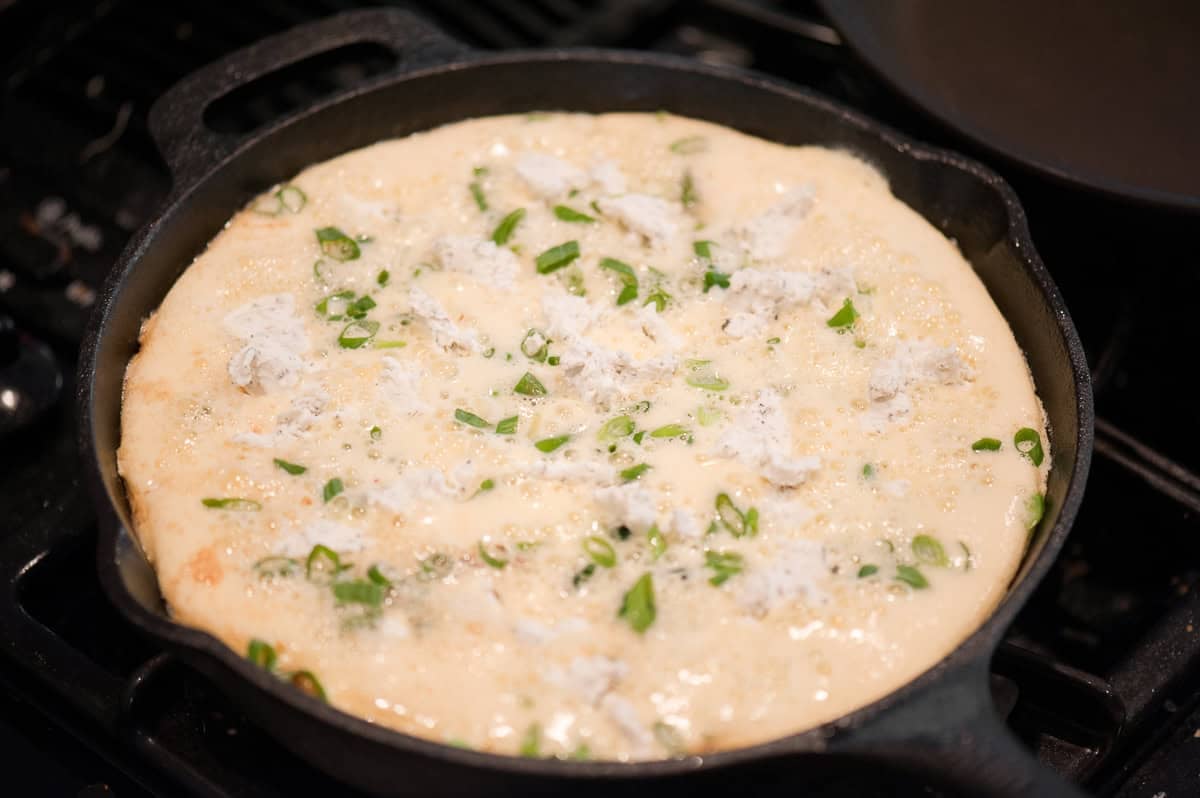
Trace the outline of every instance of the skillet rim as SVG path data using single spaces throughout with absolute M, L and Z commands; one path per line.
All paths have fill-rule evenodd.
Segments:
M 107 277 L 91 319 L 80 357 L 77 392 L 80 446 L 99 517 L 98 566 L 106 593 L 126 618 L 151 637 L 173 649 L 204 657 L 295 711 L 375 744 L 457 765 L 530 777 L 627 779 L 679 775 L 781 756 L 827 751 L 836 754 L 838 741 L 954 674 L 988 662 L 1003 633 L 1057 557 L 1075 519 L 1083 494 L 1092 453 L 1094 418 L 1090 373 L 1078 334 L 1058 290 L 1034 248 L 1022 206 L 1010 186 L 992 169 L 952 151 L 927 145 L 813 91 L 744 69 L 716 66 L 668 54 L 593 48 L 487 52 L 467 51 L 448 61 L 385 75 L 297 110 L 252 132 L 227 149 L 188 184 L 175 186 L 152 220 L 138 230 Z M 246 150 L 280 134 L 299 120 L 391 86 L 447 72 L 482 69 L 494 64 L 551 64 L 565 61 L 641 67 L 737 83 L 749 90 L 769 92 L 812 107 L 906 157 L 969 174 L 999 196 L 1007 214 L 1004 237 L 1052 310 L 1074 382 L 1077 435 L 1065 495 L 1053 528 L 1045 533 L 1041 549 L 1018 573 L 997 606 L 978 627 L 941 660 L 910 681 L 867 704 L 819 726 L 753 745 L 676 759 L 627 762 L 609 761 L 584 762 L 526 758 L 462 749 L 374 724 L 297 691 L 247 660 L 210 633 L 181 624 L 147 609 L 129 592 L 119 572 L 118 558 L 123 548 L 137 544 L 122 524 L 115 497 L 105 483 L 94 434 L 96 364 L 124 286 L 165 222 L 184 211 L 193 194 Z

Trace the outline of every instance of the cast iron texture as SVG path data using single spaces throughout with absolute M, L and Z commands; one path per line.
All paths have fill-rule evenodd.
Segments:
M 105 285 L 82 353 L 79 384 L 80 442 L 92 471 L 100 519 L 99 572 L 111 600 L 138 628 L 222 685 L 255 719 L 303 757 L 345 781 L 379 794 L 496 794 L 644 792 L 673 788 L 746 790 L 754 785 L 785 784 L 797 774 L 873 760 L 913 769 L 982 796 L 1068 796 L 1073 789 L 1039 765 L 1009 734 L 994 711 L 988 689 L 988 662 L 1004 630 L 1059 552 L 1080 503 L 1092 450 L 1093 416 L 1090 377 L 1074 327 L 1055 287 L 1032 247 L 1022 210 L 1010 189 L 997 175 L 952 153 L 927 148 L 816 95 L 755 75 L 662 55 L 590 50 L 473 54 L 406 12 L 375 11 L 344 14 L 270 38 L 193 74 L 166 94 L 151 111 L 152 129 L 175 176 L 175 186 L 159 215 L 133 239 Z M 129 534 L 129 510 L 115 465 L 123 371 L 137 348 L 138 329 L 190 261 L 251 196 L 313 164 L 370 143 L 470 117 L 546 109 L 599 112 L 671 110 L 788 144 L 814 144 L 846 149 L 872 161 L 889 179 L 894 193 L 958 243 L 1009 320 L 1027 358 L 1050 420 L 1053 457 L 1046 516 L 1008 594 L 992 616 L 945 660 L 900 690 L 823 727 L 758 746 L 668 761 L 631 764 L 523 759 L 456 749 L 369 724 L 293 690 L 207 634 L 175 623 L 166 615 L 154 575 Z M 388 46 L 398 55 L 394 70 L 239 138 L 221 136 L 203 128 L 203 109 L 237 86 L 314 54 L 363 41 Z

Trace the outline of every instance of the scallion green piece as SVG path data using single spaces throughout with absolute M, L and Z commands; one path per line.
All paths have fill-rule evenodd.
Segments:
M 693 242 L 693 250 L 696 256 L 711 262 L 712 257 L 711 248 L 716 242 L 708 240 L 700 240 Z
M 338 345 L 346 349 L 358 349 L 372 339 L 379 330 L 380 322 L 372 320 L 351 321 L 338 336 Z
M 866 564 L 861 566 L 857 575 L 860 579 L 872 576 L 878 572 L 878 566 L 871 564 Z
M 453 570 L 454 562 L 449 556 L 443 553 L 436 552 L 419 561 L 421 572 L 417 577 L 423 581 L 442 578 L 448 575 Z
M 469 190 L 478 208 L 482 212 L 486 212 L 489 208 L 489 206 L 481 184 L 477 179 L 469 184 Z
M 303 692 L 322 701 L 326 701 L 326 694 L 319 680 L 310 671 L 304 670 L 293 672 L 289 680 L 292 685 Z
M 575 574 L 572 579 L 572 585 L 577 589 L 594 575 L 596 568 L 595 563 L 590 563 Z
M 1002 445 L 1000 439 L 984 437 L 974 442 L 971 446 L 972 451 L 997 451 L 1001 449 Z
M 630 482 L 640 478 L 653 467 L 645 463 L 641 463 L 622 470 L 618 473 L 623 482 Z
M 537 449 L 544 453 L 549 453 L 556 450 L 568 442 L 571 438 L 570 434 L 565 434 L 539 440 L 534 444 Z
M 669 146 L 670 151 L 676 154 L 686 155 L 702 153 L 706 151 L 708 147 L 707 139 L 701 136 L 689 136 L 675 141 Z
M 520 347 L 521 352 L 528 358 L 537 362 L 545 362 L 548 355 L 548 349 L 550 341 L 543 332 L 535 328 L 531 328 L 527 332 L 521 342 Z
M 464 409 L 459 408 L 455 410 L 454 416 L 457 421 L 479 429 L 485 429 L 491 426 L 491 423 L 477 415 Z
M 677 423 L 672 423 L 660 427 L 653 430 L 649 433 L 652 438 L 674 438 L 687 436 L 691 433 L 687 428 Z
M 708 293 L 709 290 L 715 286 L 724 289 L 728 289 L 730 285 L 730 275 L 711 269 L 705 272 L 703 287 L 703 293 Z
M 307 578 L 312 581 L 323 582 L 331 582 L 338 573 L 344 570 L 340 560 L 340 556 L 333 550 L 321 544 L 316 544 L 312 549 L 306 560 L 305 566 Z
M 493 490 L 495 486 L 495 480 L 489 478 L 482 481 L 475 495 L 478 495 Z
M 381 439 L 382 435 L 382 429 L 378 426 L 373 426 L 369 432 L 369 436 L 372 441 L 377 441 Z
M 637 633 L 642 634 L 654 623 L 656 616 L 656 607 L 653 584 L 652 574 L 648 572 L 640 577 L 630 589 L 624 594 L 618 616 L 626 619 Z
M 526 214 L 525 208 L 518 208 L 504 217 L 492 233 L 491 238 L 494 243 L 499 246 L 505 245 L 511 238 L 514 233 L 516 228 L 523 219 Z
M 367 578 L 373 583 L 381 586 L 385 588 L 390 588 L 393 584 L 392 580 L 385 575 L 378 564 L 372 564 L 367 571 Z
M 867 463 L 862 466 L 861 473 L 864 479 L 872 479 L 876 473 L 876 467 L 871 463 Z
M 387 286 L 390 280 L 390 274 L 388 270 L 384 269 L 379 272 L 376 279 L 377 284 L 381 287 Z
M 335 260 L 343 262 L 358 259 L 361 253 L 358 243 L 336 227 L 331 226 L 317 229 L 315 233 L 318 243 L 323 254 Z
M 627 415 L 622 415 L 609 420 L 602 425 L 597 434 L 598 439 L 605 441 L 610 441 L 629 436 L 634 432 L 634 423 L 631 417 Z
M 334 477 L 327 481 L 323 487 L 322 492 L 323 501 L 327 503 L 335 497 L 343 492 L 344 488 L 344 484 L 340 478 Z
M 540 396 L 545 396 L 547 391 L 543 384 L 530 372 L 526 372 L 520 379 L 514 388 L 514 392 L 522 395 L 535 397 Z
M 914 537 L 911 544 L 912 550 L 919 562 L 938 567 L 945 567 L 949 566 L 949 560 L 940 541 L 930 535 L 922 534 Z
M 256 638 L 249 642 L 246 656 L 253 663 L 266 670 L 270 671 L 274 669 L 277 659 L 277 655 L 275 650 L 272 646 L 265 642 Z
M 1044 454 L 1039 433 L 1034 429 L 1026 427 L 1017 431 L 1014 436 L 1014 444 L 1018 451 L 1036 466 L 1040 466 L 1044 459 Z
M 715 499 L 715 507 L 720 524 L 735 537 L 752 536 L 757 533 L 758 513 L 755 508 L 751 508 L 744 513 L 735 506 L 728 494 L 720 492 Z
M 289 462 L 278 458 L 274 458 L 273 462 L 278 467 L 291 475 L 299 475 L 303 474 L 307 471 L 307 467 Z
M 850 298 L 847 298 L 844 302 L 842 307 L 830 318 L 827 321 L 827 327 L 843 330 L 850 328 L 859 317 L 859 315 Z
M 1045 499 L 1042 493 L 1034 493 L 1028 500 L 1026 506 L 1027 511 L 1026 528 L 1031 532 L 1036 528 L 1044 515 L 1045 509 Z
M 359 604 L 376 608 L 381 606 L 388 590 L 384 585 L 369 579 L 355 579 L 336 582 L 332 585 L 332 591 L 337 601 L 342 604 Z
M 478 544 L 478 552 L 482 560 L 488 565 L 496 569 L 502 569 L 508 564 L 509 560 L 504 556 L 505 550 L 502 545 L 489 546 L 486 540 L 481 540 Z
M 632 267 L 622 261 L 609 257 L 605 257 L 600 262 L 600 267 L 617 273 L 623 286 L 618 296 L 616 305 L 620 306 L 626 304 L 637 297 L 639 285 L 637 276 Z
M 716 373 L 709 360 L 703 360 L 689 359 L 684 362 L 689 371 L 689 376 L 685 379 L 688 385 L 712 391 L 722 391 L 730 388 L 730 383 Z
M 594 563 L 605 568 L 611 568 L 615 566 L 617 558 L 615 550 L 610 542 L 599 536 L 590 536 L 583 541 L 582 547 Z
M 509 435 L 513 434 L 517 431 L 519 420 L 519 416 L 512 416 L 501 420 L 496 424 L 495 433 L 503 435 Z
M 684 173 L 681 183 L 680 201 L 685 208 L 691 208 L 698 202 L 698 198 L 692 173 L 689 170 Z
M 647 538 L 652 554 L 652 559 L 657 560 L 663 555 L 669 546 L 665 537 L 658 528 L 657 524 L 652 524 L 647 533 Z
M 647 297 L 645 302 L 643 303 L 643 307 L 653 303 L 657 313 L 662 313 L 671 299 L 671 295 L 669 294 L 660 287 L 653 290 Z
M 283 556 L 268 556 L 255 562 L 252 567 L 256 574 L 262 578 L 288 577 L 294 574 L 299 564 L 295 559 Z
M 554 215 L 560 220 L 575 223 L 593 223 L 597 220 L 593 217 L 575 210 L 565 205 L 556 205 L 553 210 Z
M 343 290 L 327 296 L 315 305 L 316 312 L 327 320 L 334 321 L 344 319 L 347 306 L 354 300 L 355 292 L 348 290 Z
M 895 579 L 908 585 L 915 589 L 922 589 L 926 588 L 930 585 L 927 580 L 917 567 L 906 565 L 898 565 Z
M 580 256 L 579 242 L 572 240 L 551 248 L 536 257 L 536 269 L 539 274 L 549 274 L 568 265 Z
M 227 498 L 203 498 L 201 502 L 203 506 L 213 509 L 220 509 L 239 512 L 250 511 L 260 511 L 262 507 L 261 503 L 255 500 L 237 497 L 229 497 Z
M 705 554 L 705 566 L 714 570 L 714 575 L 709 579 L 709 583 L 714 586 L 719 586 L 736 574 L 741 573 L 744 568 L 744 557 L 738 552 L 722 552 L 707 550 Z
M 529 726 L 524 735 L 520 744 L 519 751 L 520 756 L 528 758 L 535 758 L 540 756 L 541 728 L 539 724 L 535 723 Z

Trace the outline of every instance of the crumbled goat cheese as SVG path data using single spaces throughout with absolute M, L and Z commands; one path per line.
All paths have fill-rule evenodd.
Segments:
M 614 399 L 629 394 L 639 382 L 657 380 L 672 375 L 678 366 L 679 358 L 672 353 L 636 362 L 627 352 L 605 348 L 585 338 L 577 338 L 569 341 L 566 347 L 559 352 L 561 372 L 584 402 L 607 404 Z
M 696 520 L 692 513 L 682 508 L 677 508 L 672 512 L 670 530 L 675 536 L 687 540 L 697 540 L 703 536 L 704 531 Z
M 759 334 L 781 313 L 796 307 L 806 305 L 816 299 L 828 305 L 834 299 L 852 295 L 856 289 L 853 278 L 847 272 L 840 270 L 825 270 L 816 273 L 746 268 L 734 272 L 731 277 L 729 289 L 720 295 L 727 306 L 737 311 L 727 319 L 722 328 L 725 333 L 737 339 Z
M 558 481 L 592 483 L 599 485 L 605 485 L 613 483 L 616 477 L 614 468 L 592 460 L 578 461 L 559 459 L 544 459 L 532 462 L 520 468 L 528 477 Z
M 568 294 L 545 294 L 541 302 L 543 314 L 546 320 L 545 329 L 551 336 L 561 341 L 581 336 L 605 315 L 605 308 L 582 297 Z
M 435 343 L 445 350 L 472 352 L 479 351 L 483 348 L 476 331 L 459 326 L 451 320 L 440 302 L 421 288 L 415 286 L 410 289 L 410 309 L 417 316 L 423 320 L 432 333 Z
M 771 389 L 761 389 L 753 401 L 744 406 L 735 422 L 729 426 L 718 441 L 715 454 L 724 457 L 735 458 L 757 471 L 770 482 L 781 487 L 791 487 L 804 483 L 820 466 L 820 460 L 817 456 L 795 457 L 791 456 L 792 442 L 790 428 L 779 394 Z
M 431 468 L 414 468 L 405 471 L 400 478 L 382 486 L 368 489 L 366 493 L 368 500 L 392 512 L 399 513 L 406 511 L 415 503 L 434 501 L 441 498 L 460 497 L 464 491 L 463 485 L 453 483 L 439 470 Z
M 505 290 L 510 290 L 519 271 L 519 262 L 513 252 L 504 247 L 497 246 L 493 241 L 469 236 L 445 236 L 436 241 L 433 248 L 433 257 L 445 270 L 467 274 L 485 285 Z
M 269 448 L 298 439 L 306 435 L 324 411 L 332 398 L 324 390 L 314 389 L 293 398 L 288 409 L 276 417 L 276 428 L 268 433 L 238 433 L 232 437 L 233 442 L 265 448 Z
M 638 756 L 644 756 L 650 749 L 652 742 L 652 736 L 640 719 L 633 704 L 622 696 L 609 692 L 603 696 L 600 702 L 600 707 L 634 748 L 634 754 Z
M 587 630 L 589 626 L 586 620 L 576 617 L 563 619 L 552 625 L 548 625 L 534 619 L 521 617 L 515 621 L 513 627 L 516 637 L 523 642 L 534 645 L 540 645 L 552 641 L 561 637 L 579 633 Z
M 683 347 L 684 343 L 658 311 L 654 304 L 650 303 L 645 305 L 634 314 L 634 321 L 645 335 L 672 353 L 678 351 Z
M 303 322 L 295 313 L 295 298 L 290 294 L 277 294 L 260 297 L 237 308 L 224 317 L 223 322 L 225 329 L 246 344 L 228 362 L 228 371 L 233 384 L 252 393 L 261 394 L 295 386 L 306 367 L 301 355 L 308 350 L 309 345 Z
M 861 420 L 862 427 L 867 431 L 878 432 L 909 414 L 913 403 L 905 390 L 913 385 L 929 383 L 947 385 L 957 384 L 972 378 L 971 372 L 954 347 L 941 347 L 922 340 L 900 342 L 891 357 L 876 363 L 869 378 L 868 393 L 871 403 Z
M 604 159 L 596 162 L 590 171 L 589 175 L 592 181 L 599 186 L 603 192 L 610 195 L 623 194 L 627 189 L 627 180 L 616 163 L 610 160 Z
M 556 157 L 540 153 L 525 152 L 518 157 L 515 167 L 520 178 L 537 194 L 545 198 L 555 198 L 563 195 L 574 189 L 584 188 L 589 181 L 587 174 L 572 164 Z
M 675 205 L 661 198 L 642 194 L 631 193 L 616 197 L 597 199 L 597 204 L 603 214 L 617 220 L 627 229 L 640 235 L 652 244 L 660 244 L 675 235 L 679 225 L 679 212 Z
M 639 533 L 647 530 L 657 522 L 657 503 L 654 495 L 634 482 L 616 486 L 604 487 L 595 491 L 594 497 L 603 513 L 612 517 L 616 521 Z
M 882 483 L 880 487 L 884 493 L 897 498 L 902 498 L 906 497 L 912 484 L 907 480 L 890 480 Z
M 505 619 L 504 608 L 497 593 L 494 580 L 491 573 L 487 573 L 490 569 L 458 569 L 447 579 L 455 584 L 455 589 L 447 594 L 445 609 L 451 615 L 465 621 L 485 623 L 503 623 Z
M 761 615 L 781 604 L 803 596 L 809 603 L 824 604 L 828 598 L 818 583 L 828 575 L 824 560 L 824 550 L 821 542 L 803 539 L 786 540 L 770 559 L 750 562 L 738 583 L 738 602 L 754 615 Z
M 799 222 L 803 220 L 813 205 L 812 189 L 804 185 L 791 190 L 777 203 L 761 214 L 745 222 L 735 232 L 744 251 L 754 260 L 772 260 L 780 258 L 786 254 L 791 237 Z
M 376 383 L 377 392 L 394 411 L 411 415 L 424 411 L 428 407 L 420 396 L 421 374 L 417 368 L 390 356 L 383 356 L 382 361 L 383 365 Z
M 355 527 L 325 519 L 317 519 L 298 531 L 290 535 L 281 541 L 277 549 L 281 555 L 292 557 L 306 557 L 317 544 L 323 545 L 339 553 L 352 553 L 360 551 L 368 545 L 369 538 L 364 531 Z
M 595 705 L 608 695 L 629 672 L 628 665 L 622 661 L 603 656 L 592 656 L 588 657 L 575 657 L 566 669 L 554 664 L 544 670 L 543 677 L 547 682 L 570 692 L 589 705 Z
M 763 522 L 787 529 L 792 530 L 802 525 L 816 514 L 810 507 L 802 501 L 776 496 L 768 496 L 759 500 L 757 505 Z
M 378 626 L 379 631 L 386 637 L 394 639 L 408 639 L 411 635 L 411 627 L 406 617 L 395 612 L 391 612 L 384 615 Z

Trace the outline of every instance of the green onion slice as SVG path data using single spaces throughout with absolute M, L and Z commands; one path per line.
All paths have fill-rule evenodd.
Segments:
M 277 655 L 275 649 L 267 643 L 258 639 L 252 639 L 249 643 L 246 656 L 253 663 L 266 670 L 270 671 L 274 669 L 277 659 Z
M 859 568 L 858 575 L 857 573 L 858 578 L 865 578 L 873 575 L 878 572 L 878 566 L 871 564 L 866 564 Z
M 648 572 L 641 576 L 629 590 L 624 594 L 618 616 L 626 619 L 637 633 L 641 634 L 652 625 L 656 617 L 656 608 L 652 575 Z
M 553 210 L 555 216 L 560 220 L 575 223 L 593 223 L 597 220 L 593 217 L 575 210 L 567 206 L 561 205 L 556 205 Z
M 867 463 L 862 466 L 861 472 L 864 479 L 869 479 L 873 478 L 876 472 L 876 468 L 872 463 Z
M 728 389 L 730 384 L 727 380 L 719 376 L 708 360 L 689 359 L 685 361 L 685 365 L 689 371 L 689 376 L 685 379 L 688 385 L 712 391 L 722 391 Z
M 549 345 L 550 341 L 543 332 L 535 328 L 531 328 L 526 333 L 520 344 L 520 351 L 527 357 L 537 362 L 543 362 L 547 359 Z
M 477 415 L 464 409 L 459 408 L 455 410 L 454 416 L 457 421 L 479 429 L 485 429 L 490 427 L 491 423 Z
M 203 506 L 214 509 L 220 509 L 232 511 L 260 511 L 262 507 L 261 503 L 251 499 L 236 497 L 230 497 L 226 498 L 203 498 L 201 501 Z
M 482 560 L 488 565 L 497 569 L 503 569 L 509 562 L 508 558 L 504 556 L 506 549 L 502 544 L 490 544 L 485 540 L 481 540 L 478 544 L 478 552 Z
M 263 578 L 287 577 L 294 574 L 299 564 L 295 559 L 283 556 L 269 556 L 256 561 L 252 567 L 257 575 Z
M 827 327 L 844 330 L 852 326 L 855 320 L 859 318 L 859 314 L 856 310 L 850 298 L 847 298 L 844 302 L 842 307 L 830 318 L 827 321 Z
M 594 563 L 605 568 L 611 568 L 615 566 L 617 559 L 615 549 L 607 540 L 599 536 L 590 536 L 583 541 L 582 547 Z
M 714 571 L 714 575 L 709 579 L 709 583 L 714 586 L 719 586 L 733 576 L 742 572 L 744 568 L 744 557 L 738 552 L 722 552 L 707 550 L 705 554 L 705 565 Z
M 381 606 L 386 595 L 387 589 L 385 585 L 369 579 L 355 579 L 353 580 L 335 582 L 332 586 L 333 593 L 338 602 L 344 604 L 359 604 L 376 608 Z
M 367 578 L 373 583 L 381 586 L 385 588 L 391 588 L 394 582 L 384 574 L 381 569 L 379 564 L 374 564 L 367 570 Z
M 540 756 L 541 727 L 538 723 L 534 723 L 529 726 L 524 735 L 520 744 L 519 751 L 520 756 L 528 758 L 535 758 Z
M 372 339 L 379 330 L 380 322 L 372 320 L 364 320 L 350 322 L 342 331 L 338 338 L 338 344 L 344 349 L 358 349 Z
M 501 420 L 496 424 L 495 433 L 503 435 L 509 435 L 513 434 L 517 431 L 519 420 L 519 416 L 512 416 Z
M 644 306 L 654 303 L 657 313 L 662 313 L 672 298 L 670 294 L 665 291 L 660 287 L 651 292 L 643 304 Z
M 315 675 L 306 670 L 293 672 L 289 680 L 292 685 L 303 692 L 322 701 L 326 701 L 326 694 L 321 684 Z
M 693 242 L 693 251 L 697 257 L 711 261 L 712 257 L 711 248 L 716 242 L 708 240 L 701 240 Z
M 1039 433 L 1034 429 L 1026 427 L 1017 431 L 1014 436 L 1014 444 L 1018 451 L 1036 466 L 1040 466 L 1044 459 L 1044 454 Z
M 609 420 L 602 425 L 597 434 L 598 438 L 603 441 L 610 441 L 629 436 L 634 432 L 635 425 L 631 417 L 627 415 L 622 415 Z
M 623 482 L 630 482 L 638 479 L 653 467 L 645 463 L 641 463 L 634 466 L 621 470 L 619 474 Z
M 632 267 L 622 261 L 609 257 L 605 257 L 600 262 L 600 267 L 617 273 L 623 286 L 618 296 L 616 305 L 620 306 L 626 304 L 637 297 L 639 285 L 637 276 Z
M 511 238 L 514 233 L 516 228 L 523 219 L 526 214 L 525 208 L 518 208 L 504 217 L 492 233 L 491 238 L 494 243 L 499 246 L 505 245 Z
M 753 507 L 743 513 L 735 506 L 728 494 L 720 492 L 715 501 L 715 506 L 720 524 L 735 537 L 752 536 L 757 533 L 758 521 L 758 511 Z
M 547 391 L 543 384 L 530 372 L 526 372 L 520 379 L 514 388 L 514 392 L 521 395 L 537 397 L 546 395 Z
M 706 138 L 701 136 L 689 136 L 675 141 L 669 147 L 670 151 L 677 154 L 686 155 L 702 153 L 706 151 L 708 147 L 708 143 Z
M 307 467 L 289 462 L 279 458 L 274 458 L 273 462 L 278 467 L 291 475 L 301 475 L 307 471 Z
M 685 208 L 691 208 L 698 202 L 698 198 L 692 173 L 689 170 L 684 173 L 681 183 L 680 201 Z
M 1002 444 L 999 439 L 986 437 L 974 442 L 971 446 L 972 451 L 997 451 L 1001 449 Z
M 469 189 L 474 200 L 478 208 L 481 212 L 486 212 L 489 208 L 482 186 L 479 181 L 472 181 L 469 185 Z
M 355 292 L 348 290 L 344 290 L 328 295 L 315 305 L 315 309 L 318 314 L 327 320 L 334 321 L 344 319 L 347 307 L 354 300 Z
M 446 577 L 453 569 L 454 562 L 447 554 L 436 552 L 419 561 L 421 572 L 418 578 L 425 581 Z
M 540 440 L 535 443 L 535 447 L 540 451 L 544 453 L 549 453 L 555 451 L 566 443 L 571 439 L 571 435 L 566 434 Z
M 922 589 L 926 588 L 930 585 L 927 580 L 917 567 L 906 565 L 898 565 L 895 579 L 908 585 L 915 589 Z
M 380 440 L 382 436 L 382 429 L 376 425 L 371 428 L 369 432 L 369 436 L 371 440 L 376 441 Z
M 705 272 L 703 287 L 703 293 L 706 293 L 715 286 L 724 289 L 728 289 L 730 285 L 730 275 L 711 269 Z
M 940 541 L 929 535 L 922 534 L 914 537 L 911 544 L 912 550 L 919 562 L 939 567 L 945 567 L 949 566 L 949 560 Z
M 323 502 L 327 503 L 332 499 L 343 492 L 344 488 L 344 484 L 340 478 L 334 477 L 327 481 L 323 487 L 322 492 Z
M 687 428 L 677 423 L 673 423 L 665 425 L 653 430 L 649 433 L 652 438 L 675 438 L 687 436 L 691 433 Z
M 536 257 L 536 269 L 539 274 L 549 274 L 568 265 L 580 256 L 579 242 L 572 240 L 551 248 Z
M 312 581 L 323 582 L 331 582 L 337 574 L 344 570 L 340 560 L 340 556 L 333 550 L 321 544 L 316 544 L 307 557 L 305 566 L 307 578 Z
M 658 528 L 657 524 L 652 524 L 647 533 L 647 539 L 651 549 L 653 560 L 657 560 L 663 555 L 669 546 L 665 537 Z
M 336 227 L 331 226 L 317 229 L 315 233 L 318 243 L 323 254 L 335 260 L 343 262 L 358 259 L 361 253 L 358 243 Z
M 1028 500 L 1026 506 L 1027 511 L 1026 528 L 1032 532 L 1040 522 L 1045 513 L 1045 499 L 1042 493 L 1034 493 Z
M 590 563 L 573 576 L 572 581 L 572 585 L 577 589 L 595 574 L 596 566 L 594 563 Z
M 388 270 L 384 269 L 379 272 L 376 279 L 377 284 L 381 287 L 387 286 L 390 280 L 390 274 Z

